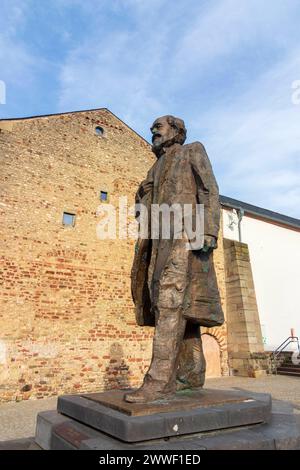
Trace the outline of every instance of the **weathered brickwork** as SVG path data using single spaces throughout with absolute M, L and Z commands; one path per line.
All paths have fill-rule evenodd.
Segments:
M 119 196 L 127 196 L 129 205 L 133 204 L 136 188 L 153 162 L 153 156 L 149 145 L 110 112 L 104 109 L 91 111 L 10 121 L 0 121 L 1 194 L 1 269 L 0 326 L 0 401 L 40 398 L 61 393 L 97 391 L 117 387 L 138 385 L 148 366 L 151 355 L 152 329 L 136 327 L 130 292 L 130 271 L 135 241 L 126 239 L 98 240 L 95 228 L 102 217 L 98 213 L 100 191 L 108 191 L 109 202 L 118 206 Z M 225 307 L 225 282 L 223 245 L 221 238 L 215 256 L 215 262 L 222 299 Z M 210 330 L 220 345 L 223 373 L 227 375 L 226 323 L 222 328 Z M 75 227 L 62 226 L 63 211 L 76 214 Z M 104 127 L 104 136 L 95 135 L 95 126 Z

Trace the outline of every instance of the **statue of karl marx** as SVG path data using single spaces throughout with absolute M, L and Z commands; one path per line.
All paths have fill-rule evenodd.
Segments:
M 132 294 L 136 309 L 136 318 L 139 325 L 155 326 L 152 360 L 141 387 L 135 391 L 125 394 L 124 399 L 132 403 L 145 403 L 172 396 L 178 390 L 203 386 L 205 378 L 205 360 L 202 349 L 200 326 L 212 327 L 221 325 L 224 321 L 213 262 L 213 251 L 216 247 L 219 228 L 220 212 L 218 187 L 206 152 L 202 144 L 197 142 L 185 146 L 186 130 L 183 120 L 168 115 L 156 119 L 151 128 L 152 136 L 152 150 L 158 158 L 137 190 L 136 203 L 145 205 L 150 212 L 153 205 L 191 204 L 193 208 L 198 204 L 204 204 L 204 241 L 199 249 L 186 249 L 189 238 L 186 234 L 181 238 L 175 237 L 171 226 L 170 235 L 167 239 L 160 235 L 154 239 L 148 238 L 138 238 L 132 272 Z

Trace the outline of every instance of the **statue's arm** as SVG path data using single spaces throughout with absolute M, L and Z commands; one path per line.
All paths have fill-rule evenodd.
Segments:
M 198 203 L 204 203 L 204 233 L 205 237 L 213 237 L 217 240 L 219 231 L 220 217 L 219 189 L 208 156 L 204 147 L 200 142 L 194 142 L 190 147 L 191 163 L 197 187 L 198 199 Z
M 136 204 L 141 203 L 143 203 L 143 199 L 153 190 L 153 167 L 148 171 L 146 179 L 141 182 L 137 191 L 135 200 Z

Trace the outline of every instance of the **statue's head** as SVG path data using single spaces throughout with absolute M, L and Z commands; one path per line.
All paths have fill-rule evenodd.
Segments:
M 152 133 L 152 151 L 159 157 L 163 152 L 165 148 L 170 146 L 176 143 L 182 145 L 186 138 L 186 130 L 185 126 L 184 121 L 171 115 L 167 115 L 156 119 L 150 129 Z

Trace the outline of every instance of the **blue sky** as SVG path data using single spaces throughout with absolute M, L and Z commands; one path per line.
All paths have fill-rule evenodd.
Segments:
M 292 103 L 292 83 L 300 78 L 300 0 L 50 0 L 0 0 L 0 79 L 6 83 L 6 105 L 0 105 L 0 118 L 34 115 L 101 107 L 107 107 L 149 140 L 149 126 L 158 115 L 173 114 L 184 119 L 188 130 L 188 143 L 199 139 L 206 147 L 217 177 L 222 194 L 296 217 L 300 217 L 300 106 Z

